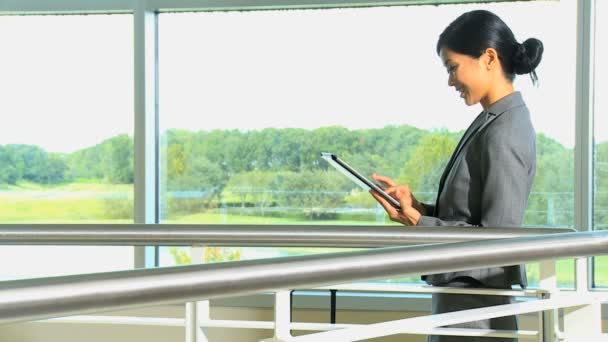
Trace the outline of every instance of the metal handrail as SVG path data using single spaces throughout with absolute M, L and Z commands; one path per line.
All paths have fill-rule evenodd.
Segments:
M 527 263 L 543 260 L 608 254 L 608 231 L 595 232 L 569 233 L 516 238 L 375 249 L 327 254 L 162 268 L 10 281 L 0 283 L 0 323 L 27 321 L 64 316 L 172 303 L 243 295 L 278 289 L 312 287 L 397 276 L 423 274 Z
M 538 228 L 482 228 L 439 227 L 367 226 L 347 226 L 325 225 L 306 226 L 290 225 L 218 225 L 120 224 L 1 224 L 0 229 L 0 245 L 169 245 L 176 246 L 181 245 L 283 247 L 383 247 L 410 244 L 439 243 L 507 238 L 548 234 L 574 232 L 574 229 Z

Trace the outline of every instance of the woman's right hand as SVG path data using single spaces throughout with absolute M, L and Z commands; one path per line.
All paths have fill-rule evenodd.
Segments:
M 384 208 L 392 221 L 400 222 L 406 225 L 416 225 L 422 215 L 425 215 L 425 210 L 421 203 L 417 201 L 407 185 L 397 185 L 391 178 L 373 173 L 372 178 L 380 183 L 385 188 L 385 192 L 400 202 L 401 206 L 401 210 L 396 209 L 374 191 L 369 191 L 372 195 Z
M 395 187 L 400 186 L 394 182 L 391 178 L 374 173 L 371 177 L 375 180 L 381 183 L 383 189 L 387 189 L 390 187 Z M 426 215 L 426 211 L 424 206 L 417 200 L 411 191 L 409 191 L 409 187 L 406 185 L 401 185 L 407 187 L 408 191 L 411 196 L 411 206 L 415 209 L 422 215 Z

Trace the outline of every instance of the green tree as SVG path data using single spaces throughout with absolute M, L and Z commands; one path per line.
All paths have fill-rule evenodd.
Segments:
M 405 165 L 398 179 L 398 181 L 409 185 L 413 192 L 419 200 L 430 202 L 434 201 L 441 176 L 458 142 L 457 135 L 445 132 L 438 132 L 424 136 L 416 147 L 414 147 L 411 157 Z
M 133 152 L 133 139 L 126 134 L 122 134 L 107 140 L 102 143 L 102 159 L 104 175 L 106 180 L 111 183 L 122 184 L 128 184 L 133 183 L 134 179 L 133 168 Z
M 204 254 L 204 260 L 201 260 L 207 263 L 216 262 L 233 261 L 237 261 L 241 259 L 241 248 L 223 247 L 205 247 Z M 169 250 L 170 253 L 173 257 L 176 265 L 187 265 L 192 263 L 191 257 L 187 251 L 174 247 L 170 247 Z M 195 260 L 197 262 L 201 261 Z
M 594 188 L 595 192 L 594 209 L 595 214 L 594 219 L 596 229 L 608 229 L 608 141 L 596 144 L 595 155 L 595 184 Z
M 45 166 L 43 171 L 39 175 L 39 181 L 43 183 L 50 184 L 54 184 L 62 182 L 66 180 L 66 176 L 68 169 L 67 164 L 63 155 L 55 153 L 52 153 L 47 155 L 45 159 Z
M 63 155 L 54 153 L 48 153 L 38 146 L 16 144 L 18 145 L 6 145 L 0 149 L 0 179 L 0 183 L 16 184 L 21 179 L 37 183 L 46 184 L 52 184 L 62 182 L 66 179 L 67 165 Z
M 252 171 L 234 174 L 230 179 L 224 191 L 224 198 L 234 198 L 229 201 L 241 206 L 241 208 L 250 207 L 257 207 L 262 216 L 265 216 L 265 209 L 276 204 L 276 174 L 268 171 Z
M 77 179 L 103 179 L 104 173 L 102 166 L 102 161 L 101 144 L 83 149 L 74 152 L 67 156 L 68 174 L 68 178 Z
M 217 204 L 221 201 L 220 196 L 223 189 L 227 181 L 221 167 L 204 157 L 196 157 L 190 156 L 186 161 L 186 167 L 182 174 L 167 180 L 167 189 L 169 193 L 176 193 L 187 194 L 184 196 L 179 196 L 170 200 L 169 206 L 171 212 L 191 213 L 200 211 L 209 208 L 217 207 Z M 188 197 L 188 193 L 193 194 Z
M 573 199 L 574 157 L 572 149 L 567 149 L 558 142 L 542 134 L 537 134 L 537 164 L 536 173 L 524 221 L 525 225 L 554 226 L 573 226 L 574 203 Z
M 0 183 L 9 184 L 16 184 L 21 176 L 15 164 L 16 164 L 15 156 L 12 150 L 7 146 L 5 147 L 0 145 Z
M 345 203 L 345 197 L 350 193 L 343 189 L 350 189 L 352 183 L 341 174 L 335 171 L 315 171 L 309 171 L 295 172 L 289 171 L 279 172 L 276 177 L 277 199 L 277 205 L 296 212 L 305 217 L 312 219 L 326 219 L 338 217 L 334 209 L 339 208 Z

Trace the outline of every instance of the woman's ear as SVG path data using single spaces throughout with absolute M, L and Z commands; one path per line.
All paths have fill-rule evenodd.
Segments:
M 497 51 L 493 48 L 487 48 L 484 52 L 483 57 L 484 55 L 484 62 L 487 69 L 488 70 L 498 67 L 496 66 L 500 66 L 500 64 Z

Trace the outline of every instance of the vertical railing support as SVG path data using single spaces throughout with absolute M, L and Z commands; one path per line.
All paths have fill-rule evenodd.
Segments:
M 291 334 L 291 291 L 287 290 L 283 290 L 275 293 L 275 299 L 274 316 L 275 326 L 274 335 L 272 338 L 263 340 L 260 342 L 285 342 L 290 341 L 293 337 Z
M 549 292 L 541 294 L 543 299 L 547 299 L 557 294 L 558 291 L 556 273 L 556 261 L 550 261 L 539 262 L 539 288 L 540 288 Z M 548 310 L 539 313 L 539 318 L 543 319 L 539 322 L 543 342 L 554 342 L 559 334 L 559 328 L 557 318 L 557 310 Z
M 210 321 L 210 308 L 209 301 L 200 301 L 198 302 L 190 302 L 186 303 L 185 325 L 186 331 L 185 338 L 186 342 L 209 342 L 206 329 L 201 326 L 201 322 Z M 205 263 L 204 256 L 205 247 L 201 246 L 191 246 L 191 263 Z
M 290 319 L 291 319 L 290 314 L 292 310 L 291 305 L 290 291 L 280 291 L 275 294 L 275 338 L 279 341 L 288 341 L 292 337 L 290 328 L 291 324 Z

